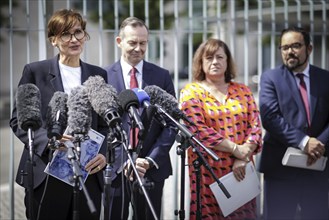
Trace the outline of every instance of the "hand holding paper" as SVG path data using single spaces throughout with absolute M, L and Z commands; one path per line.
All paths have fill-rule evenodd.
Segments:
M 286 152 L 282 160 L 282 164 L 286 166 L 290 166 L 299 168 L 310 169 L 315 170 L 322 171 L 325 169 L 327 160 L 327 157 L 322 156 L 322 157 L 316 160 L 316 162 L 311 165 L 307 165 L 308 155 L 301 150 L 293 147 L 288 147 Z
M 210 187 L 221 209 L 224 216 L 225 217 L 248 202 L 254 198 L 260 193 L 261 189 L 260 183 L 254 166 L 252 162 L 249 162 L 246 166 L 246 173 L 244 178 L 242 181 L 238 181 L 233 174 L 233 171 L 224 176 L 219 179 L 224 184 L 231 196 L 229 199 L 223 193 L 216 182 L 210 185 Z

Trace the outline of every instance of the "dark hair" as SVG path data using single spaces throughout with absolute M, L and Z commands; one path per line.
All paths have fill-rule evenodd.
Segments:
M 202 65 L 203 63 L 202 58 L 208 56 L 213 56 L 219 48 L 223 48 L 225 53 L 227 57 L 227 69 L 225 73 L 225 82 L 229 82 L 236 77 L 236 70 L 234 62 L 230 51 L 226 43 L 221 40 L 211 38 L 204 42 L 199 46 L 194 55 L 193 60 L 193 66 L 192 70 L 193 78 L 194 81 L 201 81 L 205 80 L 205 73 L 203 70 Z
M 53 38 L 67 31 L 72 28 L 76 23 L 81 24 L 81 27 L 84 32 L 85 30 L 87 40 L 91 39 L 89 35 L 86 31 L 86 22 L 81 15 L 81 14 L 71 9 L 62 9 L 55 12 L 54 13 L 51 17 L 48 23 L 48 38 L 51 42 Z
M 147 29 L 147 33 L 149 30 L 144 21 L 136 17 L 129 17 L 125 19 L 124 19 L 120 26 L 120 30 L 119 34 L 122 39 L 124 36 L 124 28 L 128 26 L 137 27 L 145 27 Z
M 290 27 L 282 30 L 280 37 L 280 45 L 278 46 L 281 46 L 281 41 L 284 34 L 290 32 L 295 32 L 299 33 L 303 35 L 304 41 L 306 47 L 310 45 L 311 41 L 309 33 L 303 28 L 301 27 L 297 27 L 293 26 L 295 27 Z

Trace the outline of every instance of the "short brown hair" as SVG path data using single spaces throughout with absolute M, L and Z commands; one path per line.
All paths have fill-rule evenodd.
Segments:
M 129 17 L 125 19 L 124 19 L 120 26 L 120 30 L 119 35 L 122 39 L 124 36 L 124 28 L 128 26 L 137 27 L 144 27 L 148 30 L 146 31 L 149 32 L 149 30 L 144 21 L 136 17 L 135 17 L 131 16 L 133 17 Z
M 205 80 L 205 73 L 203 70 L 202 65 L 203 63 L 202 58 L 207 56 L 211 56 L 215 54 L 216 52 L 220 47 L 223 48 L 225 53 L 227 57 L 227 69 L 225 73 L 225 82 L 229 82 L 236 77 L 236 68 L 230 51 L 226 43 L 218 39 L 215 39 L 211 38 L 201 44 L 196 51 L 193 58 L 193 65 L 192 69 L 193 79 L 195 81 L 201 81 Z
M 57 11 L 53 14 L 48 22 L 48 38 L 51 42 L 53 38 L 67 31 L 71 28 L 76 24 L 81 24 L 82 30 L 85 31 L 87 39 L 91 39 L 89 35 L 86 31 L 86 22 L 81 15 L 81 14 L 71 9 L 62 9 Z

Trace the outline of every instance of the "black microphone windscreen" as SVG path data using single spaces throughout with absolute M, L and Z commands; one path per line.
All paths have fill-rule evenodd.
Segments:
M 16 95 L 16 101 L 17 115 L 18 123 L 19 127 L 25 131 L 27 131 L 30 127 L 33 131 L 40 128 L 42 124 L 41 115 L 41 97 L 40 92 L 37 86 L 33 84 L 29 83 L 25 84 L 23 84 L 18 87 Z
M 152 105 L 157 104 L 161 106 L 165 111 L 175 119 L 177 120 L 182 119 L 188 122 L 193 125 L 195 125 L 179 108 L 177 99 L 172 95 L 166 92 L 166 91 L 159 87 L 155 85 L 148 85 L 150 86 L 146 86 L 144 90 L 149 94 L 150 98 L 150 102 Z
M 123 110 L 127 111 L 130 109 L 128 108 L 132 106 L 136 108 L 137 108 L 141 107 L 139 105 L 139 101 L 137 95 L 132 90 L 126 89 L 121 92 L 118 97 L 119 101 L 120 104 Z
M 46 122 L 47 124 L 48 138 L 52 138 L 55 135 L 58 140 L 67 126 L 67 113 L 68 115 L 67 105 L 68 95 L 64 92 L 60 91 L 56 91 L 52 97 L 48 105 L 47 112 Z
M 72 89 L 71 93 L 68 98 L 67 104 L 68 108 L 68 120 L 69 134 L 87 134 L 90 129 L 91 125 L 91 105 L 88 98 L 87 90 L 83 86 L 79 86 Z
M 96 113 L 104 117 L 104 116 L 108 110 L 109 109 L 113 109 L 117 111 L 119 110 L 118 97 L 116 89 L 112 86 L 106 83 L 104 79 L 100 76 L 91 76 L 85 81 L 83 85 L 85 86 L 88 92 L 88 96 L 91 104 Z

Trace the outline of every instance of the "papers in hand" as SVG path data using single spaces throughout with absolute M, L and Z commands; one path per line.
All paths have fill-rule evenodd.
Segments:
M 310 169 L 315 170 L 322 171 L 325 169 L 327 160 L 327 157 L 323 157 L 323 156 L 320 158 L 313 164 L 309 166 L 307 165 L 307 161 L 308 155 L 301 150 L 293 147 L 288 147 L 282 160 L 282 164 L 286 166 L 290 166 L 299 168 Z
M 224 216 L 225 217 L 232 213 L 234 211 L 242 206 L 260 194 L 261 188 L 258 176 L 254 166 L 252 162 L 249 162 L 246 166 L 246 173 L 245 177 L 243 181 L 237 181 L 232 172 L 231 172 L 224 176 L 219 179 L 223 184 L 230 194 L 232 196 L 229 198 L 227 198 L 218 185 L 217 182 L 211 183 L 210 187 L 217 201 Z
M 48 164 L 44 171 L 46 173 L 70 185 L 74 186 L 74 180 L 73 176 L 74 174 L 71 162 L 68 157 L 68 151 L 64 150 L 56 150 L 53 155 L 53 159 Z M 97 155 L 103 142 L 105 138 L 102 134 L 92 129 L 88 133 L 89 138 L 81 143 L 81 149 L 79 161 L 83 180 L 85 182 L 87 178 L 89 173 L 85 169 L 86 164 L 93 158 Z

